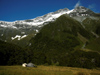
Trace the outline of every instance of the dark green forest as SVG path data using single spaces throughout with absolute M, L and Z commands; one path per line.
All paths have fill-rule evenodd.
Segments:
M 0 41 L 0 65 L 20 65 L 24 62 L 32 62 L 38 65 L 49 65 L 64 66 L 74 67 L 89 68 L 89 69 L 93 68 L 100 67 L 100 54 L 96 52 L 87 52 L 79 50 L 75 50 L 70 48 L 65 50 L 66 49 L 62 49 L 62 47 L 57 46 L 60 44 L 56 42 L 56 44 L 53 44 L 53 48 L 52 49 L 48 47 L 48 49 L 44 49 L 44 51 L 42 48 L 35 50 L 23 49 L 15 45 L 14 45 Z M 49 41 L 53 42 L 55 41 L 51 40 Z

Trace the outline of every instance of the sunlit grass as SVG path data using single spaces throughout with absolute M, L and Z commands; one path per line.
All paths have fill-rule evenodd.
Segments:
M 55 66 L 39 66 L 36 68 L 29 67 L 15 66 L 0 66 L 0 75 L 97 75 L 95 74 L 100 75 L 100 70 L 93 70 L 78 68 L 67 67 Z

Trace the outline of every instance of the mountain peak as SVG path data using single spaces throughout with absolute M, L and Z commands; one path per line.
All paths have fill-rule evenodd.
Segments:
M 90 16 L 94 14 L 94 12 L 88 8 L 87 8 L 83 6 L 79 6 L 74 9 L 75 10 L 80 13 L 85 13 L 90 14 Z
M 74 11 L 70 13 L 71 18 L 72 16 L 75 17 L 84 17 L 93 16 L 95 13 L 89 9 L 84 7 L 85 6 L 78 6 L 74 8 L 76 9 L 72 10 Z
M 75 12 L 81 13 L 85 12 L 90 11 L 89 9 L 82 6 L 79 6 L 75 8 L 74 11 Z

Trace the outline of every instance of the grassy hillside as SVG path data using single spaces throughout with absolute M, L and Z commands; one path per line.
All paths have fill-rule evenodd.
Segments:
M 92 41 L 88 41 L 88 45 L 87 43 L 86 48 L 90 49 L 94 51 L 100 52 L 100 36 L 99 38 L 100 34 L 100 17 L 98 16 L 99 17 L 94 19 L 88 18 L 83 21 L 83 25 L 85 26 L 85 29 L 92 33 L 94 36 L 95 37 L 97 38 L 90 40 Z M 98 13 L 98 15 L 99 15 L 99 14 Z
M 94 38 L 93 34 L 86 29 L 83 28 L 81 24 L 77 21 L 73 19 L 68 16 L 62 15 L 64 16 L 59 17 L 56 21 L 48 24 L 43 27 L 40 31 L 40 33 L 38 33 L 35 37 L 31 39 L 30 44 L 31 42 L 31 46 L 28 48 L 31 49 L 33 52 L 33 57 L 32 61 L 33 61 L 37 64 L 43 64 L 54 65 L 67 66 L 76 67 L 91 68 L 98 67 L 100 66 L 99 64 L 100 60 L 99 62 L 100 55 L 98 53 L 94 52 L 89 52 L 81 51 L 82 45 L 86 43 L 86 44 L 93 39 L 94 39 Z M 95 60 L 93 63 L 92 60 Z
M 94 19 L 88 18 L 86 19 L 82 22 L 87 30 L 91 32 L 92 31 L 99 35 L 100 35 L 100 19 L 98 18 L 99 19 Z
M 98 38 L 94 40 L 93 40 L 87 44 L 86 48 L 90 49 L 94 51 L 100 52 L 100 37 Z
M 93 70 L 88 69 L 76 68 L 68 67 L 54 66 L 39 66 L 36 68 L 32 68 L 26 67 L 26 68 L 19 66 L 1 66 L 0 69 L 0 75 L 100 75 L 100 70 L 93 69 Z
M 29 42 L 30 39 L 35 36 L 36 32 L 37 34 L 36 30 L 40 30 L 40 28 L 35 26 L 30 26 L 26 24 L 15 24 L 15 25 L 18 29 L 13 28 L 15 29 L 11 28 L 5 28 L 7 27 L 4 28 L 0 27 L 0 32 L 1 36 L 0 34 L 0 40 L 7 41 L 7 42 L 15 44 L 21 47 L 26 47 L 26 46 Z M 11 38 L 15 38 L 17 35 L 21 37 L 18 39 L 19 38 L 13 39 Z M 21 38 L 25 35 L 27 35 L 27 37 L 23 38 Z
M 20 40 L 18 40 L 18 38 L 8 42 L 11 43 L 12 43 L 17 45 L 21 47 L 26 47 L 27 44 L 28 46 L 30 39 L 31 41 L 31 38 L 35 36 L 35 35 L 34 31 L 32 34 L 30 34 L 26 37 Z
M 36 47 L 36 46 L 41 45 L 43 47 L 42 45 L 48 43 L 50 47 L 51 45 L 51 48 L 54 43 L 57 44 L 57 42 L 59 46 L 63 47 L 63 49 L 73 48 L 77 46 L 82 44 L 83 43 L 84 43 L 89 40 L 93 38 L 93 37 L 92 33 L 89 32 L 83 28 L 79 22 L 73 19 L 68 16 L 62 15 L 64 16 L 59 17 L 55 22 L 51 23 L 50 23 L 46 25 L 41 29 L 39 34 L 38 34 L 33 38 L 32 39 L 30 42 L 31 44 L 32 42 L 32 46 L 29 47 L 33 48 L 35 44 L 35 49 Z M 47 47 L 46 44 L 45 47 Z M 85 41 L 83 40 L 86 39 Z M 51 42 L 52 41 L 54 42 Z

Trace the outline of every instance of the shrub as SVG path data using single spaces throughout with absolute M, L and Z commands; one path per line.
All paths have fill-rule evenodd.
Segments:
M 91 75 L 89 73 L 85 72 L 78 72 L 74 75 Z

